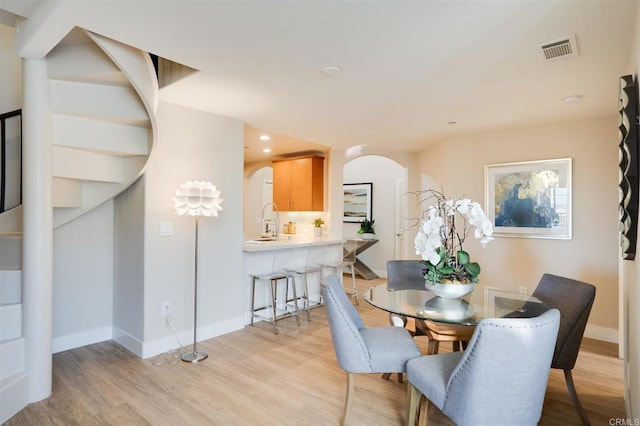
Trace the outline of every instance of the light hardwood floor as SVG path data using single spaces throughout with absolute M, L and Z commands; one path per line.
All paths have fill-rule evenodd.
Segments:
M 26 425 L 338 425 L 343 407 L 346 376 L 336 361 L 323 307 L 312 311 L 311 323 L 303 314 L 299 328 L 291 318 L 279 322 L 279 335 L 274 335 L 270 324 L 261 323 L 204 342 L 197 347 L 210 355 L 208 359 L 194 366 L 169 355 L 147 360 L 141 360 L 113 342 L 104 342 L 56 354 L 53 358 L 53 395 L 48 399 L 30 405 L 7 422 L 7 426 Z M 610 425 L 610 419 L 625 419 L 623 392 L 623 364 L 617 357 L 617 345 L 585 339 L 573 374 L 577 389 L 593 425 Z M 354 400 L 349 425 L 404 425 L 406 383 L 381 379 L 380 375 L 357 375 Z M 561 371 L 551 370 L 541 425 L 581 425 L 580 420 L 569 399 Z M 358 308 L 367 326 L 388 325 L 387 314 L 370 306 L 361 298 Z M 453 424 L 435 408 L 429 413 L 431 426 Z M 360 291 L 385 280 L 358 281 Z M 426 353 L 426 338 L 421 337 L 416 340 Z M 441 344 L 441 352 L 450 351 L 450 345 Z

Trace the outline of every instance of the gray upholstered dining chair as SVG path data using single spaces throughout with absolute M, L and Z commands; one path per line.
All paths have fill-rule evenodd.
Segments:
M 354 374 L 359 373 L 400 373 L 406 371 L 407 361 L 421 355 L 420 351 L 407 330 L 403 328 L 390 326 L 374 327 L 365 327 L 360 315 L 344 291 L 340 279 L 335 275 L 330 275 L 323 279 L 321 288 L 336 357 L 340 367 L 347 372 L 347 384 L 345 402 L 341 424 L 345 424 L 351 405 L 354 387 Z
M 575 365 L 586 325 L 595 297 L 596 289 L 593 285 L 572 279 L 544 273 L 532 295 L 544 303 L 559 310 L 561 314 L 560 327 L 551 367 L 563 370 L 569 394 L 585 426 L 590 424 L 588 417 L 579 400 L 572 377 L 572 370 Z
M 435 405 L 457 425 L 489 426 L 504 425 L 536 425 L 541 416 L 549 373 L 560 322 L 560 311 L 552 309 L 537 317 L 529 318 L 488 318 L 480 321 L 465 351 L 423 356 L 409 361 L 407 367 L 407 377 L 410 385 L 407 424 L 414 425 L 417 421 L 422 394 L 428 399 L 423 417 L 428 418 L 429 401 Z

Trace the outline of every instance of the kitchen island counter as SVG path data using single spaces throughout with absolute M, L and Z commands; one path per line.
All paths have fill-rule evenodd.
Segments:
M 243 245 L 243 252 L 253 252 L 277 250 L 295 249 L 309 247 L 342 244 L 342 239 L 327 237 L 317 237 L 301 235 L 280 235 L 278 239 L 263 239 L 259 238 L 246 240 Z

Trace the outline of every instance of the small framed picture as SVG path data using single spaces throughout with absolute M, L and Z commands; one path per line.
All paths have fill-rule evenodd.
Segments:
M 344 197 L 343 222 L 359 223 L 365 219 L 372 220 L 372 183 L 350 183 L 348 184 L 343 184 Z

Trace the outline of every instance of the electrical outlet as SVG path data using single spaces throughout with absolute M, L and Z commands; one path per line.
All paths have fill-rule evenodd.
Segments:
M 163 302 L 161 306 L 161 310 L 163 318 L 164 317 L 169 316 L 171 312 L 171 306 L 169 302 Z
M 522 286 L 520 287 L 519 288 L 519 293 L 523 294 L 527 294 L 527 287 L 523 286 Z

